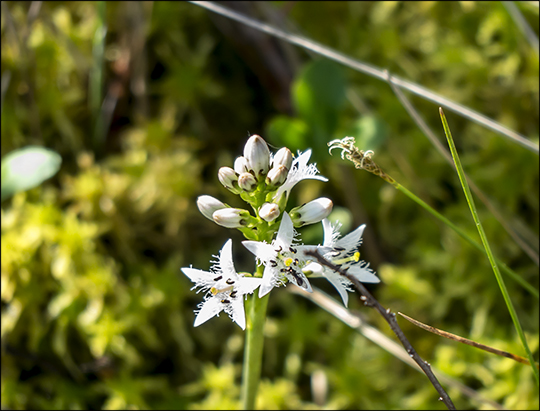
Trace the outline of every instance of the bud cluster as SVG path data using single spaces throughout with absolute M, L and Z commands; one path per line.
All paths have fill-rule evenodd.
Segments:
M 297 183 L 305 179 L 328 180 L 318 174 L 317 166 L 308 163 L 311 153 L 310 149 L 294 157 L 290 150 L 284 147 L 272 155 L 266 142 L 258 134 L 248 138 L 243 155 L 235 159 L 233 167 L 220 167 L 217 179 L 231 192 L 238 195 L 253 208 L 255 215 L 244 209 L 232 207 L 211 196 L 203 195 L 197 199 L 198 208 L 205 217 L 224 227 L 239 229 L 248 240 L 242 243 L 264 267 L 262 274 L 252 276 L 236 273 L 232 258 L 232 240 L 226 242 L 209 272 L 184 266 L 181 271 L 201 290 L 205 292 L 204 300 L 199 306 L 194 324 L 198 326 L 221 312 L 227 313 L 243 330 L 247 326 L 243 303 L 246 296 L 255 292 L 256 288 L 260 299 L 274 288 L 291 283 L 309 292 L 313 292 L 308 276 L 323 276 L 337 289 L 346 307 L 348 302 L 348 292 L 353 291 L 351 280 L 310 259 L 311 252 L 318 251 L 325 258 L 359 281 L 373 283 L 380 281 L 368 264 L 360 259 L 359 247 L 362 242 L 363 225 L 342 238 L 339 231 L 340 223 L 332 225 L 327 218 L 333 207 L 331 199 L 322 197 L 285 211 L 290 192 Z M 324 245 L 302 245 L 294 228 L 322 222 L 324 233 Z
M 246 210 L 232 207 L 208 195 L 200 196 L 197 201 L 198 208 L 204 216 L 220 225 L 229 228 L 239 228 L 247 238 L 269 240 L 274 232 L 277 231 L 278 217 L 284 212 L 290 191 L 295 184 L 304 179 L 317 179 L 323 181 L 328 181 L 324 177 L 316 175 L 318 171 L 314 164 L 307 164 L 312 151 L 301 153 L 295 158 L 290 150 L 285 146 L 272 155 L 265 140 L 257 135 L 252 135 L 244 146 L 243 156 L 239 156 L 234 162 L 233 168 L 225 166 L 220 168 L 218 172 L 218 178 L 222 185 L 234 194 L 238 195 L 251 206 L 255 213 L 255 217 Z M 332 209 L 332 201 L 326 198 L 319 198 L 301 206 L 292 209 L 290 215 L 295 227 L 300 227 L 304 225 L 316 223 L 328 216 Z

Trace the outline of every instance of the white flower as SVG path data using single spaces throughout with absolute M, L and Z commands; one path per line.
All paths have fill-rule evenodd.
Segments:
M 252 135 L 248 140 L 244 148 L 244 157 L 246 160 L 248 171 L 252 171 L 253 173 L 258 179 L 266 175 L 269 169 L 270 155 L 270 151 L 267 144 L 264 139 L 257 135 Z
M 250 241 L 243 241 L 244 246 L 256 256 L 265 266 L 261 286 L 259 290 L 259 296 L 260 298 L 267 294 L 274 287 L 282 285 L 288 280 L 308 292 L 313 292 L 308 280 L 302 271 L 302 267 L 306 264 L 308 256 L 303 255 L 305 251 L 317 249 L 317 246 L 309 246 L 293 244 L 294 237 L 295 233 L 292 222 L 288 214 L 284 212 L 279 230 L 275 240 L 270 244 L 262 242 Z
M 247 226 L 250 215 L 248 211 L 243 209 L 231 208 L 223 208 L 215 211 L 212 215 L 213 221 L 220 225 L 224 227 L 231 228 L 237 228 Z
M 323 246 L 331 248 L 328 252 L 321 251 L 321 254 L 329 261 L 338 266 L 348 274 L 353 276 L 361 282 L 370 283 L 377 283 L 381 281 L 369 267 L 369 263 L 360 260 L 360 254 L 358 249 L 362 242 L 362 235 L 365 228 L 365 224 L 360 226 L 355 230 L 344 237 L 340 238 L 339 228 L 341 224 L 332 225 L 327 218 L 322 220 L 324 232 L 324 241 Z M 325 266 L 312 262 L 304 268 L 304 272 L 311 272 L 323 275 L 336 289 L 339 293 L 346 307 L 348 303 L 348 296 L 347 291 L 353 291 L 351 281 L 345 277 Z
M 242 329 L 245 329 L 244 295 L 252 293 L 262 282 L 262 278 L 245 277 L 237 273 L 234 267 L 232 256 L 232 240 L 229 239 L 222 248 L 218 259 L 211 268 L 209 272 L 189 267 L 181 268 L 182 272 L 195 284 L 192 289 L 199 288 L 198 292 L 202 291 L 206 292 L 203 303 L 201 303 L 194 324 L 195 328 L 216 315 L 219 316 L 220 311 L 225 311 L 233 321 L 237 323 Z
M 200 212 L 207 218 L 213 221 L 213 217 L 212 216 L 215 211 L 225 208 L 227 208 L 227 206 L 219 200 L 213 197 L 207 195 L 203 195 L 198 197 L 197 202 L 198 207 Z
M 311 201 L 298 207 L 293 208 L 290 213 L 290 216 L 294 226 L 298 227 L 319 222 L 328 216 L 332 210 L 333 204 L 331 200 L 327 198 L 322 197 Z
M 271 156 L 271 163 L 274 168 L 278 167 L 281 165 L 285 167 L 288 171 L 291 168 L 293 160 L 293 157 L 291 151 L 286 147 L 284 147 L 279 150 L 276 153 L 272 158 Z
M 265 180 L 266 185 L 272 187 L 278 187 L 282 185 L 286 180 L 288 174 L 288 170 L 286 166 L 282 165 L 279 165 L 274 167 L 269 171 Z
M 270 222 L 276 219 L 280 214 L 280 210 L 278 205 L 274 203 L 264 203 L 261 207 L 259 211 L 259 216 L 264 220 L 268 222 Z
M 311 150 L 308 150 L 303 153 L 298 153 L 299 155 L 294 160 L 285 182 L 277 191 L 274 197 L 275 202 L 279 201 L 283 194 L 285 194 L 287 199 L 292 188 L 299 182 L 304 179 L 317 179 L 325 182 L 329 180 L 322 176 L 316 176 L 318 170 L 315 164 L 307 164 L 311 154 Z

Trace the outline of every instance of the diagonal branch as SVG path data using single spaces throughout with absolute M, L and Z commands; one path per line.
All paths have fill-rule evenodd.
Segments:
M 400 345 L 377 329 L 367 323 L 359 313 L 354 313 L 332 298 L 322 291 L 314 287 L 312 294 L 296 286 L 294 287 L 286 287 L 289 292 L 302 296 L 328 312 L 341 321 L 358 332 L 366 338 L 374 343 L 417 371 L 422 372 L 412 358 L 404 351 Z M 487 405 L 497 410 L 506 410 L 503 406 L 492 400 L 485 397 L 475 390 L 463 384 L 457 380 L 445 374 L 441 371 L 433 368 L 434 373 L 440 381 L 449 387 L 457 390 L 464 396 L 481 405 Z
M 395 313 L 392 313 L 390 309 L 385 309 L 372 295 L 356 277 L 350 275 L 339 267 L 330 262 L 320 255 L 318 251 L 305 251 L 306 255 L 313 257 L 318 261 L 318 263 L 327 267 L 350 280 L 358 291 L 362 294 L 360 298 L 364 303 L 364 305 L 374 307 L 383 317 L 387 322 L 402 344 L 411 358 L 415 361 L 426 375 L 440 396 L 439 400 L 444 402 L 448 409 L 455 410 L 455 406 L 449 396 L 439 382 L 432 370 L 430 365 L 427 361 L 423 361 L 406 337 L 397 322 Z
M 387 75 L 382 69 L 349 57 L 332 49 L 301 36 L 286 32 L 278 28 L 229 9 L 214 2 L 206 1 L 191 1 L 192 4 L 202 7 L 258 30 L 323 56 L 355 70 L 385 81 L 387 80 Z M 540 147 L 522 135 L 471 109 L 455 102 L 419 85 L 402 79 L 398 77 L 393 77 L 394 84 L 410 91 L 426 99 L 434 102 L 506 137 L 516 143 L 538 154 Z

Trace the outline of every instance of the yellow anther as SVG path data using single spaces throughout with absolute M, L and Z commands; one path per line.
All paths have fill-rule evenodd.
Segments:
M 360 258 L 360 251 L 359 253 L 358 251 L 354 253 L 353 256 L 347 257 L 340 259 L 332 260 L 333 263 L 337 265 L 345 264 L 346 263 L 350 261 L 358 262 Z
M 288 267 L 292 264 L 293 260 L 293 259 L 289 257 L 290 258 L 286 258 L 284 261 L 284 264 Z
M 235 287 L 231 286 L 229 286 L 222 289 L 217 289 L 216 287 L 212 287 L 210 290 L 212 294 L 214 296 L 218 294 L 218 293 L 225 292 L 232 290 Z

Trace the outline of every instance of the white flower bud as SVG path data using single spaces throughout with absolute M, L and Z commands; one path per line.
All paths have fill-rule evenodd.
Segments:
M 207 218 L 213 221 L 213 213 L 216 211 L 227 207 L 226 205 L 217 199 L 211 196 L 205 195 L 198 197 L 197 201 L 197 205 L 200 212 Z
M 264 175 L 266 175 L 269 169 L 270 153 L 268 146 L 264 139 L 257 135 L 253 135 L 248 140 L 244 148 L 244 157 L 246 158 L 248 166 L 248 170 L 253 172 L 253 173 L 259 180 Z
M 232 168 L 228 167 L 221 167 L 218 172 L 218 178 L 224 187 L 228 189 L 233 193 L 237 194 L 241 191 L 238 188 L 238 176 Z
M 238 184 L 242 190 L 249 192 L 254 191 L 257 186 L 257 181 L 254 176 L 250 173 L 242 173 L 238 178 Z
M 274 187 L 278 187 L 282 185 L 286 181 L 288 173 L 288 169 L 283 165 L 278 165 L 280 166 L 275 166 L 269 171 L 265 181 L 268 186 Z
M 246 158 L 242 156 L 238 157 L 237 157 L 234 163 L 234 169 L 236 173 L 241 174 L 247 172 L 248 172 L 248 164 Z
M 289 214 L 295 227 L 300 227 L 304 225 L 316 223 L 327 217 L 332 210 L 333 204 L 331 200 L 327 198 L 319 198 L 308 203 L 293 209 Z
M 293 160 L 292 154 L 290 150 L 286 147 L 283 147 L 274 155 L 273 160 L 273 167 L 275 168 L 281 165 L 285 166 L 288 170 L 290 170 Z
M 215 211 L 213 214 L 213 220 L 219 225 L 229 228 L 237 228 L 246 226 L 248 222 L 249 213 L 247 210 L 232 208 L 225 208 Z
M 276 219 L 280 214 L 280 210 L 278 205 L 274 203 L 264 203 L 261 207 L 259 211 L 259 216 L 264 220 L 268 222 L 270 222 Z

